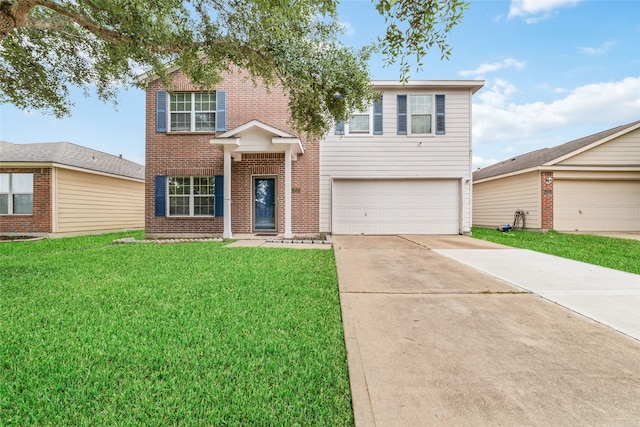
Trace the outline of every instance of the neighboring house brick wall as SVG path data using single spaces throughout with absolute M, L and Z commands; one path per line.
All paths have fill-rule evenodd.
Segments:
M 553 172 L 541 172 L 540 176 L 541 178 L 541 227 L 543 231 L 553 229 L 554 225 L 553 223 L 554 215 L 553 184 Z
M 51 168 L 0 168 L 0 173 L 33 173 L 33 215 L 0 215 L 0 234 L 23 234 L 27 235 L 52 233 L 52 193 L 51 189 L 52 181 L 51 177 L 52 173 Z
M 170 133 L 156 133 L 156 92 L 166 90 L 159 79 L 148 84 L 146 96 L 146 163 L 145 226 L 147 234 L 152 237 L 167 235 L 221 235 L 223 230 L 223 217 L 155 217 L 155 176 L 202 176 L 223 175 L 223 152 L 208 142 L 218 134 L 214 132 L 198 133 L 178 132 Z M 227 131 L 253 120 L 257 120 L 290 134 L 297 134 L 292 128 L 287 96 L 278 85 L 269 90 L 262 85 L 254 83 L 241 72 L 223 73 L 223 81 L 214 89 L 227 91 Z M 284 231 L 284 156 L 280 154 L 265 153 L 249 154 L 244 153 L 240 162 L 232 161 L 232 232 L 237 233 L 251 233 L 252 174 L 263 174 L 264 169 L 278 175 L 278 217 L 279 231 Z M 318 233 L 318 144 L 309 142 L 301 134 L 300 139 L 306 152 L 292 163 L 292 232 L 297 233 Z M 191 84 L 183 73 L 176 71 L 171 75 L 175 83 L 174 91 L 198 92 L 199 88 Z

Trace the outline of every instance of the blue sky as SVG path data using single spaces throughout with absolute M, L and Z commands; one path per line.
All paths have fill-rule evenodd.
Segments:
M 440 53 L 435 51 L 425 59 L 423 70 L 411 72 L 411 79 L 483 79 L 487 84 L 473 98 L 473 134 L 474 168 L 486 166 L 510 157 L 544 147 L 549 147 L 640 119 L 640 0 L 475 0 L 461 22 L 448 37 L 453 53 L 448 61 L 440 61 Z M 79 89 L 71 94 L 75 105 L 70 118 L 58 119 L 35 112 L 25 112 L 6 104 L 0 106 L 0 140 L 18 143 L 67 141 L 144 163 L 144 91 L 131 88 L 121 91 L 117 107 L 103 103 L 94 96 L 85 98 Z M 384 30 L 384 20 L 378 15 L 369 0 L 342 0 L 339 10 L 340 20 L 345 27 L 344 44 L 357 47 L 374 40 Z M 372 78 L 378 80 L 398 80 L 398 68 L 383 66 L 382 58 L 373 58 L 370 64 Z

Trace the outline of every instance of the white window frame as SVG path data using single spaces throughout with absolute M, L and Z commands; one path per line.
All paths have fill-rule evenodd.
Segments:
M 436 124 L 435 119 L 436 112 L 435 101 L 435 95 L 428 93 L 409 93 L 407 101 L 407 135 L 435 135 L 435 128 Z M 423 114 L 430 115 L 430 132 L 422 133 L 424 132 L 413 132 L 412 128 L 413 120 L 413 116 L 418 114 Z M 414 113 L 412 110 L 412 98 L 418 96 L 425 96 L 431 98 L 431 111 L 424 113 Z
M 167 186 L 166 208 L 167 216 L 174 217 L 215 217 L 215 176 L 167 176 Z M 172 214 L 172 208 L 171 201 L 178 198 L 188 198 L 188 214 Z M 189 179 L 189 186 L 188 193 L 184 194 L 171 194 L 172 182 L 175 179 Z M 205 198 L 211 198 L 211 214 L 196 214 L 196 198 L 200 197 Z M 194 190 L 196 179 L 206 178 L 210 180 L 211 184 L 211 192 L 208 194 L 195 194 Z
M 194 132 L 211 133 L 215 132 L 217 117 L 217 106 L 216 91 L 211 91 L 209 92 L 181 92 L 169 93 L 168 96 L 168 132 L 178 133 L 183 132 Z M 172 111 L 172 104 L 175 98 L 174 97 L 179 95 L 189 95 L 190 99 L 190 109 L 183 111 Z M 175 130 L 173 124 L 173 114 L 189 114 L 189 130 L 185 129 Z M 213 103 L 213 110 L 196 110 L 196 95 L 200 94 L 208 94 L 213 98 L 209 100 L 209 104 Z M 201 130 L 197 130 L 197 114 L 213 114 L 213 121 L 210 129 Z
M 0 195 L 6 195 L 7 199 L 7 213 L 0 213 L 0 215 L 33 215 L 34 199 L 33 201 L 34 189 L 34 174 L 29 172 L 25 173 L 0 173 L 0 177 L 5 177 L 7 186 L 6 190 L 0 185 Z M 31 192 L 18 192 L 14 190 L 13 179 L 15 175 L 31 175 Z M 14 196 L 22 196 L 25 195 L 31 195 L 31 211 L 27 213 L 15 213 L 14 200 Z M 0 178 L 0 183 L 3 181 Z
M 363 135 L 373 135 L 373 107 L 371 104 L 366 111 L 355 111 L 351 116 L 349 121 L 345 125 L 345 129 L 344 131 L 346 135 L 356 135 L 354 136 Z M 368 131 L 352 131 L 350 127 L 350 122 L 352 117 L 357 115 L 362 116 L 368 115 Z

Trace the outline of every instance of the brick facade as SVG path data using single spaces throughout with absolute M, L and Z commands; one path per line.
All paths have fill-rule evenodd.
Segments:
M 162 133 L 156 131 L 156 92 L 166 90 L 159 79 L 148 84 L 146 98 L 146 158 L 145 225 L 147 235 L 151 237 L 188 235 L 187 236 L 221 235 L 223 230 L 223 217 L 155 217 L 155 176 L 202 176 L 223 175 L 223 152 L 208 142 L 221 133 L 209 132 L 190 133 L 186 132 Z M 279 87 L 272 87 L 270 91 L 261 85 L 256 85 L 241 72 L 223 74 L 224 80 L 215 88 L 227 92 L 227 130 L 232 130 L 243 124 L 256 120 L 293 135 L 287 97 Z M 232 220 L 231 229 L 233 233 L 253 233 L 251 213 L 252 193 L 252 177 L 260 175 L 277 176 L 278 222 L 278 232 L 284 232 L 284 201 L 285 165 L 283 153 L 243 153 L 241 161 L 232 160 Z M 298 136 L 304 148 L 304 154 L 298 156 L 297 161 L 292 161 L 292 233 L 297 234 L 313 234 L 318 232 L 319 198 L 319 146 L 317 141 L 307 141 L 302 134 Z M 198 91 L 181 72 L 172 73 L 176 91 Z
M 553 172 L 541 172 L 540 176 L 541 178 L 541 230 L 546 231 L 554 228 L 554 213 L 553 206 L 554 208 L 553 191 Z
M 52 172 L 51 168 L 0 168 L 0 173 L 33 173 L 33 214 L 29 215 L 0 215 L 0 234 L 9 235 L 44 235 L 52 232 Z

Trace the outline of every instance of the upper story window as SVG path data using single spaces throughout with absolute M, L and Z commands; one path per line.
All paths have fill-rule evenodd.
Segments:
M 28 215 L 33 213 L 33 173 L 0 173 L 0 215 L 26 214 Z
M 434 134 L 434 129 L 436 134 L 445 134 L 445 95 L 418 94 L 410 94 L 407 101 L 407 95 L 397 95 L 397 102 L 398 116 L 397 133 L 400 135 L 425 135 Z
M 190 131 L 195 132 L 202 131 L 215 132 L 216 106 L 216 97 L 215 92 L 207 92 L 205 93 L 176 93 L 170 94 L 170 130 L 173 132 Z
M 354 112 L 347 123 L 341 122 L 336 123 L 335 132 L 336 135 L 344 135 L 348 134 L 357 135 L 369 135 L 371 134 L 378 135 L 382 134 L 382 128 L 383 124 L 382 117 L 382 96 L 380 98 L 374 101 L 373 105 L 366 110 Z
M 222 90 L 211 92 L 182 92 L 170 93 L 163 91 L 156 92 L 156 132 L 226 132 L 226 91 Z
M 167 177 L 168 182 L 169 216 L 214 216 L 215 204 L 215 179 L 212 175 L 211 177 Z

